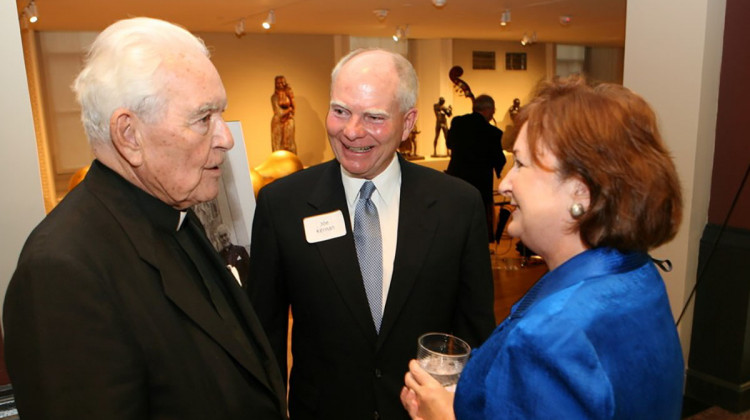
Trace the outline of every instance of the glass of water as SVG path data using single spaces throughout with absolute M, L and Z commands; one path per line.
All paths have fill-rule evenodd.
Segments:
M 418 342 L 417 359 L 420 366 L 445 387 L 451 391 L 455 391 L 455 387 L 458 381 L 460 374 L 468 360 L 471 350 L 470 346 L 463 340 L 450 334 L 433 332 L 424 334 L 418 338 Z

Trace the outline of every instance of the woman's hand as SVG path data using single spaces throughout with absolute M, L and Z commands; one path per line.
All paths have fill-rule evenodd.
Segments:
M 453 410 L 453 404 L 454 394 L 445 389 L 442 385 L 420 366 L 416 360 L 411 360 L 409 364 L 409 371 L 405 376 L 405 385 L 400 395 L 401 401 L 412 419 L 417 420 L 455 420 L 455 416 Z

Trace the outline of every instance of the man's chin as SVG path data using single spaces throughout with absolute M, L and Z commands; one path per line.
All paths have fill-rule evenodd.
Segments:
M 186 198 L 185 202 L 190 203 L 186 207 L 190 207 L 194 205 L 211 201 L 218 197 L 219 190 L 218 183 L 215 187 L 207 188 L 203 188 L 199 190 L 193 191 L 195 192 Z

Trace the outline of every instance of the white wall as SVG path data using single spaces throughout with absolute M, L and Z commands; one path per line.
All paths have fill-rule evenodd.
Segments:
M 674 241 L 653 251 L 652 256 L 659 258 L 670 258 L 675 270 L 664 275 L 674 316 L 678 316 L 696 279 L 698 256 L 701 235 L 707 220 L 714 148 L 721 56 L 726 0 L 628 0 L 625 51 L 624 85 L 641 94 L 654 108 L 659 119 L 662 136 L 673 154 L 683 188 L 684 214 L 680 231 Z M 684 353 L 687 360 L 692 323 L 692 304 L 679 329 Z
M 453 64 L 453 49 L 452 41 L 448 39 L 436 39 L 434 40 L 410 40 L 409 57 L 419 77 L 419 89 L 417 106 L 418 112 L 417 128 L 420 133 L 417 137 L 417 154 L 429 158 L 436 149 L 438 155 L 445 155 L 447 150 L 444 137 L 441 133 L 436 148 L 434 144 L 436 119 L 433 106 L 442 96 L 446 101 L 446 105 L 452 105 L 453 90 L 448 75 L 449 71 Z M 448 164 L 445 162 L 436 169 L 441 170 Z
M 21 43 L 19 24 L 14 2 L 0 2 L 0 56 L 3 62 L 2 78 L 0 76 L 0 89 L 3 93 L 0 98 L 0 157 L 0 208 L 2 212 L 0 218 L 0 310 L 4 300 L 6 288 L 14 270 L 20 250 L 26 238 L 32 229 L 44 216 L 41 183 L 30 101 L 27 85 Z

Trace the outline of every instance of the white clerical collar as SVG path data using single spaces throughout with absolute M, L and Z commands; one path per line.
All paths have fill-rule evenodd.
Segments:
M 176 231 L 179 231 L 187 215 L 187 211 L 180 211 L 179 219 L 178 223 L 176 227 Z
M 397 155 L 394 153 L 393 159 L 386 169 L 371 180 L 375 184 L 376 190 L 374 193 L 379 195 L 381 200 L 386 203 L 390 202 L 400 187 L 401 169 Z M 354 178 L 341 166 L 342 180 L 348 205 L 354 205 L 363 184 L 369 180 L 362 178 Z

